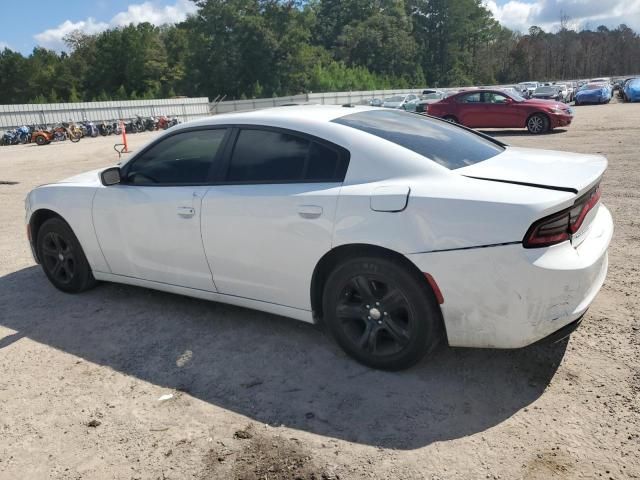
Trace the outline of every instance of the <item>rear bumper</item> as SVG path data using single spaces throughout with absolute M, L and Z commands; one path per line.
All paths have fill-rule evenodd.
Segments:
M 441 306 L 450 346 L 505 348 L 519 348 L 539 341 L 582 317 L 602 286 L 606 276 L 608 265 L 607 249 L 613 233 L 613 221 L 608 210 L 601 204 L 583 242 L 576 249 L 568 242 L 541 249 L 525 249 L 519 244 L 463 250 L 406 255 L 422 271 L 431 274 L 441 290 L 445 302 Z
M 534 343 L 537 345 L 550 344 L 559 342 L 563 340 L 569 336 L 581 325 L 584 315 L 584 314 L 576 320 L 572 322 L 540 340 Z

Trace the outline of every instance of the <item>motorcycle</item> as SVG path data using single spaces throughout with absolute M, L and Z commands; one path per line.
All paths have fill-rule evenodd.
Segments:
M 32 140 L 39 146 L 47 145 L 56 139 L 53 132 L 44 128 L 40 128 L 35 130 L 32 134 Z
M 89 121 L 85 121 L 81 126 L 82 130 L 83 130 L 84 136 L 89 136 L 93 138 L 98 137 L 99 133 L 98 129 L 94 123 Z
M 106 122 L 107 121 L 102 121 L 98 126 L 98 131 L 101 136 L 105 136 L 110 135 L 113 133 L 112 126 L 111 124 Z
M 157 128 L 157 124 L 156 120 L 152 117 L 148 117 L 144 119 L 143 118 L 143 122 L 144 130 L 149 131 L 155 131 Z

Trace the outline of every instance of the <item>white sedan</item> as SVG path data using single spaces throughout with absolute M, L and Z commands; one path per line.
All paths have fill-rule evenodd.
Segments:
M 548 337 L 564 337 L 577 325 L 601 287 L 607 271 L 607 251 L 613 231 L 612 215 L 600 201 L 600 182 L 608 162 L 601 156 L 516 148 L 441 120 L 394 110 L 345 106 L 291 106 L 246 113 L 220 115 L 171 128 L 120 166 L 94 171 L 34 189 L 26 198 L 26 217 L 33 254 L 54 286 L 68 293 L 82 292 L 100 281 L 118 282 L 247 307 L 310 322 L 323 322 L 346 352 L 369 367 L 399 370 L 415 363 L 443 341 L 452 346 L 518 348 Z

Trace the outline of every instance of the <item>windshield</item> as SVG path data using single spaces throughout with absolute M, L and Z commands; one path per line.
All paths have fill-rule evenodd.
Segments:
M 517 102 L 522 102 L 526 100 L 525 98 L 521 96 L 519 92 L 514 88 L 507 88 L 503 90 L 503 91 L 508 94 L 511 98 Z
M 475 164 L 493 157 L 504 151 L 504 147 L 478 134 L 454 125 L 448 122 L 415 114 L 392 110 L 370 110 L 352 114 L 333 120 L 333 122 L 363 131 L 406 148 L 423 156 L 449 169 L 455 169 Z
M 600 89 L 604 88 L 604 85 L 600 84 L 590 83 L 591 84 L 586 84 L 581 87 L 581 90 L 593 90 Z
M 403 96 L 391 96 L 393 97 L 389 97 L 384 100 L 386 102 L 401 102 L 405 99 L 404 98 Z
M 426 100 L 435 99 L 442 99 L 443 97 L 442 93 L 436 92 L 432 92 L 434 93 L 429 93 L 422 96 L 422 98 Z

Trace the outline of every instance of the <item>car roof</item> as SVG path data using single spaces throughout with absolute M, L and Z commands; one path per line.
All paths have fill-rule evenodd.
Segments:
M 302 121 L 306 123 L 325 123 L 357 112 L 371 110 L 379 110 L 375 107 L 363 106 L 317 105 L 291 105 L 250 111 L 220 114 L 202 119 L 186 122 L 173 128 L 186 128 L 202 126 L 225 124 L 250 124 L 254 122 L 262 124 Z

